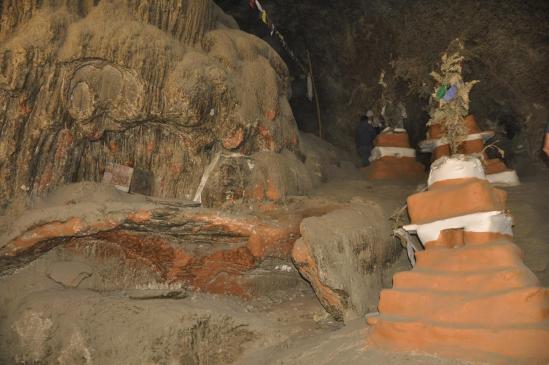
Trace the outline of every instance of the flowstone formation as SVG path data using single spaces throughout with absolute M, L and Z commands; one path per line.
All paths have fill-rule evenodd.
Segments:
M 523 263 L 521 250 L 512 242 L 512 220 L 506 210 L 506 193 L 491 186 L 479 159 L 462 155 L 443 157 L 433 163 L 428 183 L 428 190 L 408 197 L 408 209 L 412 224 L 403 228 L 415 232 L 425 247 L 424 251 L 416 252 L 416 265 L 412 271 L 399 273 L 393 277 L 393 289 L 381 291 L 379 308 L 380 315 L 368 319 L 374 330 L 368 338 L 368 344 L 391 350 L 424 352 L 476 361 L 487 361 L 491 363 L 506 363 L 543 364 L 549 362 L 549 351 L 546 345 L 549 341 L 549 289 L 541 287 L 536 277 Z
M 100 181 L 108 163 L 116 163 L 146 172 L 151 178 L 151 194 L 156 197 L 200 200 L 209 206 L 246 197 L 277 200 L 289 193 L 299 193 L 311 187 L 310 175 L 292 173 L 303 166 L 295 154 L 299 149 L 297 129 L 288 101 L 289 91 L 287 67 L 277 53 L 261 40 L 238 30 L 235 21 L 226 15 L 210 0 L 184 0 L 156 1 L 134 0 L 95 1 L 73 0 L 62 1 L 6 0 L 1 3 L 0 34 L 0 137 L 0 214 L 10 205 L 23 206 L 29 198 L 39 196 L 65 183 L 84 181 Z

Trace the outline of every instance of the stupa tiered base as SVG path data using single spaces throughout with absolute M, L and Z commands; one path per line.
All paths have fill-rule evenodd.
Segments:
M 368 345 L 395 351 L 408 351 L 428 353 L 449 357 L 500 364 L 549 364 L 549 289 L 541 287 L 536 277 L 523 263 L 521 249 L 512 242 L 511 219 L 505 215 L 506 193 L 488 185 L 480 160 L 463 156 L 456 158 L 443 158 L 433 164 L 429 180 L 429 190 L 412 196 L 407 200 L 412 224 L 405 229 L 416 231 L 426 249 L 416 253 L 416 264 L 412 271 L 398 273 L 393 277 L 393 289 L 381 291 L 379 316 L 369 318 L 368 322 L 374 327 L 367 341 Z
M 408 135 L 404 129 L 396 129 L 383 132 L 376 137 L 374 143 L 375 147 L 372 151 L 370 159 L 371 165 L 367 168 L 369 179 L 376 180 L 395 179 L 399 180 L 414 179 L 419 179 L 424 176 L 424 166 L 415 160 L 415 150 L 410 147 Z
M 466 140 L 458 147 L 458 153 L 469 155 L 480 155 L 484 156 L 485 161 L 485 168 L 488 181 L 495 185 L 504 186 L 515 186 L 521 184 L 515 171 L 508 168 L 501 159 L 488 159 L 484 151 L 484 142 L 495 135 L 492 131 L 481 131 L 477 124 L 473 115 L 469 115 L 464 120 L 468 133 Z M 441 157 L 450 155 L 450 149 L 448 143 L 443 137 L 443 133 L 440 125 L 433 125 L 429 127 L 427 135 L 427 140 L 420 142 L 420 149 L 424 152 L 432 152 L 432 160 L 435 161 Z
M 494 185 L 498 186 L 516 186 L 520 184 L 519 179 L 515 170 L 509 169 L 504 162 L 500 159 L 490 159 L 485 162 L 485 169 L 487 180 Z

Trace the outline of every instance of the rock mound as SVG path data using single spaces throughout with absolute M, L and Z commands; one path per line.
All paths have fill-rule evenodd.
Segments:
M 375 309 L 378 301 L 377 295 L 383 286 L 382 277 L 383 267 L 395 259 L 399 252 L 399 247 L 392 241 L 389 223 L 381 208 L 375 202 L 355 202 L 344 208 L 333 211 L 323 216 L 306 218 L 300 225 L 301 238 L 295 243 L 292 253 L 293 260 L 301 274 L 311 283 L 319 299 L 328 312 L 341 321 L 362 316 Z
M 100 181 L 108 163 L 113 162 L 148 172 L 152 177 L 151 195 L 164 198 L 193 199 L 209 165 L 218 153 L 244 162 L 255 153 L 271 153 L 282 159 L 300 150 L 297 129 L 288 101 L 289 94 L 288 71 L 283 59 L 262 40 L 238 30 L 233 19 L 224 14 L 211 0 L 184 1 L 68 1 L 9 0 L 0 3 L 0 55 L 4 62 L 0 70 L 0 155 L 6 157 L 0 164 L 0 213 L 12 202 L 24 202 L 27 198 L 41 195 L 64 183 L 80 181 Z M 211 192 L 206 202 L 210 205 L 223 203 L 227 199 L 239 198 L 255 187 L 244 174 L 234 176 L 229 185 L 205 179 L 206 186 Z M 287 163 L 275 165 L 281 175 L 289 174 Z

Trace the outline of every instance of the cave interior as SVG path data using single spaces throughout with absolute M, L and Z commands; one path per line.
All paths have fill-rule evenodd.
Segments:
M 549 2 L 541 0 L 346 0 L 0 0 L 0 364 L 243 364 L 549 364 L 549 189 Z

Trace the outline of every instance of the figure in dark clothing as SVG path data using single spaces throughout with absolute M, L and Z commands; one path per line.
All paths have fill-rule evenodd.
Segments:
M 547 156 L 548 158 L 549 156 L 549 122 L 546 127 L 545 134 L 545 140 L 543 150 Z
M 371 117 L 367 116 L 362 116 L 357 129 L 356 136 L 356 142 L 357 150 L 361 159 L 363 166 L 368 166 L 370 163 L 369 158 L 374 145 L 374 141 L 377 135 L 376 129 L 371 122 Z

